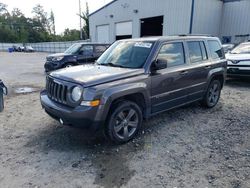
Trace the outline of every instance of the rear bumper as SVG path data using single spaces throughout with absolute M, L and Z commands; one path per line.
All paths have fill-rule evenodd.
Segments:
M 46 113 L 58 121 L 63 121 L 63 124 L 66 125 L 82 128 L 85 128 L 95 132 L 95 131 L 99 130 L 102 126 L 103 122 L 99 121 L 95 121 L 95 118 L 97 113 L 98 107 L 92 108 L 94 107 L 88 107 L 80 106 L 75 108 L 71 108 L 64 105 L 62 105 L 51 100 L 47 95 L 46 91 L 42 91 L 40 95 L 41 104 Z

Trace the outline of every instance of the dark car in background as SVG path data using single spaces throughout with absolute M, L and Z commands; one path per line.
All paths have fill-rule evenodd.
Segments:
M 103 53 L 110 46 L 109 44 L 85 43 L 77 43 L 75 44 L 74 44 L 63 53 L 58 53 L 50 55 L 46 57 L 46 62 L 44 66 L 46 72 L 48 72 L 62 68 L 70 67 L 72 66 L 84 64 L 94 63 Z
M 13 49 L 14 52 L 35 52 L 34 48 L 33 47 L 29 45 L 30 46 L 23 45 L 25 46 L 19 46 L 13 45 L 12 49 Z

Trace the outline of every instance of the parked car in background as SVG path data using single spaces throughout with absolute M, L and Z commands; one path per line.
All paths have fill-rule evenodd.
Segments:
M 46 90 L 42 91 L 40 97 L 42 106 L 49 115 L 57 120 L 62 124 L 84 127 L 88 127 L 92 130 L 102 130 L 110 140 L 119 143 L 123 143 L 133 139 L 142 126 L 142 121 L 156 114 L 194 102 L 199 101 L 206 107 L 210 108 L 214 107 L 218 103 L 225 79 L 227 62 L 219 39 L 215 37 L 187 36 L 184 37 L 177 36 L 173 37 L 156 37 L 116 41 L 97 61 L 96 64 L 73 67 L 52 72 L 46 77 Z
M 25 52 L 34 52 L 35 51 L 33 47 L 31 46 L 25 46 L 24 49 Z
M 17 52 L 24 52 L 25 48 L 24 46 L 17 46 Z
M 4 108 L 4 101 L 3 97 L 4 93 L 6 96 L 7 94 L 8 93 L 7 88 L 2 81 L 1 79 L 0 82 L 0 112 L 2 112 Z
M 235 46 L 235 44 L 223 44 L 222 46 L 224 50 L 225 53 L 230 52 Z
M 19 52 L 19 50 L 18 46 L 14 45 L 13 44 L 13 48 L 12 46 L 14 52 Z
M 226 54 L 226 57 L 228 61 L 228 65 L 227 76 L 230 77 L 250 77 L 250 42 L 245 42 L 247 43 L 242 43 L 236 47 L 230 52 Z
M 59 53 L 50 55 L 46 57 L 46 62 L 44 66 L 46 72 L 47 72 L 59 69 L 83 64 L 94 63 L 110 45 L 108 44 L 104 44 L 84 43 L 78 43 L 73 45 L 69 48 L 63 53 Z

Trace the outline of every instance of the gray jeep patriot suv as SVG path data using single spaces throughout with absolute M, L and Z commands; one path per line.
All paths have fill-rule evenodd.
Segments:
M 227 64 L 221 44 L 218 38 L 205 36 L 174 36 L 172 37 L 158 37 L 124 40 L 118 41 L 108 48 L 102 56 L 97 60 L 96 64 L 90 65 L 82 65 L 60 70 L 50 73 L 47 77 L 46 90 L 42 91 L 40 96 L 42 106 L 50 116 L 60 121 L 61 124 L 76 126 L 87 127 L 93 130 L 102 130 L 110 140 L 119 143 L 123 143 L 132 139 L 141 128 L 143 119 L 148 118 L 153 115 L 200 100 L 203 105 L 209 108 L 213 107 L 218 103 L 225 78 L 225 74 L 227 69 Z

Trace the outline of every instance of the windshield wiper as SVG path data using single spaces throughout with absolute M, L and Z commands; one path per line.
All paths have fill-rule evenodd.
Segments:
M 104 64 L 100 64 L 98 65 L 109 66 L 114 67 L 127 68 L 121 65 L 119 65 L 112 63 L 102 63 Z

